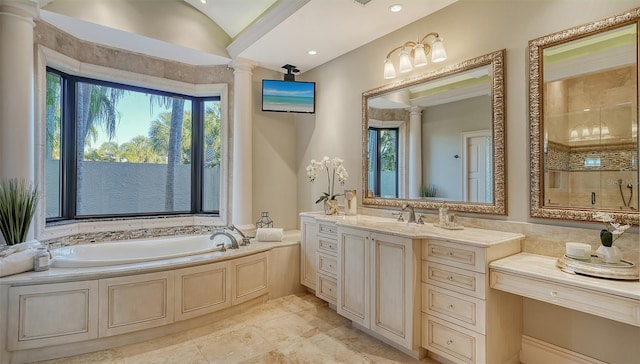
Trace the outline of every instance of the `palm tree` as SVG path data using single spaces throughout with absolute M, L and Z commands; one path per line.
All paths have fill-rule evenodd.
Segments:
M 176 97 L 169 97 L 150 95 L 151 109 L 155 103 L 166 108 L 171 107 L 171 114 L 169 127 L 167 151 L 167 169 L 165 195 L 165 211 L 173 211 L 174 207 L 175 174 L 177 166 L 180 164 L 181 156 L 182 132 L 183 127 L 184 99 Z
M 58 75 L 51 73 L 47 73 L 46 78 L 46 159 L 60 159 L 60 107 L 61 79 Z
M 78 213 L 82 205 L 82 193 L 81 193 L 83 182 L 83 165 L 85 149 L 85 145 L 91 141 L 87 139 L 90 135 L 94 141 L 97 134 L 97 127 L 101 126 L 106 130 L 110 141 L 114 138 L 119 116 L 116 106 L 121 97 L 125 94 L 126 90 L 82 82 L 77 84 L 77 96 L 76 159 L 77 163 L 76 172 L 76 187 L 78 192 L 76 197 Z
M 145 136 L 139 135 L 130 140 L 129 142 L 125 143 L 121 146 L 122 151 L 122 155 L 129 163 L 156 163 L 161 158 L 155 153 L 150 139 Z

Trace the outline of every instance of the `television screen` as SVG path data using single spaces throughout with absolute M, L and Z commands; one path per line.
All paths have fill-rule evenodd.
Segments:
M 290 81 L 274 80 L 262 80 L 262 111 L 288 112 L 307 113 L 315 113 L 315 82 Z

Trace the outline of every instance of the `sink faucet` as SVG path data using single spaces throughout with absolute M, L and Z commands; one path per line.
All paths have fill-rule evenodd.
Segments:
M 413 206 L 407 203 L 402 206 L 402 211 L 409 209 L 409 214 L 407 222 L 409 223 L 413 223 L 416 222 L 415 211 Z
M 217 230 L 210 236 L 210 240 L 212 240 L 217 236 L 222 235 L 227 237 L 231 241 L 231 245 L 230 248 L 233 249 L 238 249 L 239 247 L 237 239 L 234 235 L 224 230 L 228 229 L 231 230 L 231 228 L 229 227 L 222 227 L 221 229 Z M 222 251 L 224 251 L 227 249 L 224 249 L 224 244 L 222 244 Z
M 242 243 L 240 243 L 240 246 L 245 246 L 250 244 L 250 241 L 251 237 L 247 237 L 243 232 L 232 224 L 230 227 L 231 230 L 235 230 L 241 237 L 242 239 Z

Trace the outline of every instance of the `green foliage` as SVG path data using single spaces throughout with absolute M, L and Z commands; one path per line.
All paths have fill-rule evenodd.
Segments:
M 36 187 L 22 180 L 13 179 L 0 183 L 0 231 L 4 238 L 7 245 L 12 245 L 26 241 L 27 235 L 37 204 L 38 196 L 38 192 Z
M 436 185 L 432 184 L 427 184 L 429 185 L 425 185 L 421 186 L 421 196 L 424 197 L 436 197 L 437 189 Z

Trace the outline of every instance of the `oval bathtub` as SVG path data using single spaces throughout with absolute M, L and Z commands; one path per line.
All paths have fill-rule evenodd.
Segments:
M 207 253 L 221 250 L 215 246 L 214 241 L 210 240 L 210 235 L 194 235 L 192 236 L 179 236 L 150 238 L 76 245 L 52 249 L 50 266 L 71 268 L 82 267 L 91 267 L 135 263 L 173 258 Z

